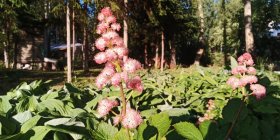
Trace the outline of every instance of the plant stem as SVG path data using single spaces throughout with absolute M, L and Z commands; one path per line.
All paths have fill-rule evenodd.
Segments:
M 129 139 L 130 140 L 131 140 L 131 138 L 130 133 L 128 128 L 126 128 Z
M 116 117 L 118 114 L 112 110 L 111 111 Z
M 120 86 L 120 93 L 122 105 L 121 118 L 122 120 L 122 117 L 126 115 L 126 100 L 123 87 L 123 81 L 121 82 L 119 88 Z M 118 72 L 122 72 L 122 70 L 120 66 L 120 62 L 118 61 L 117 61 L 113 63 L 116 67 L 116 71 Z
M 120 94 L 122 103 L 122 107 L 121 116 L 122 117 L 126 115 L 126 100 L 124 92 L 122 82 L 120 85 Z

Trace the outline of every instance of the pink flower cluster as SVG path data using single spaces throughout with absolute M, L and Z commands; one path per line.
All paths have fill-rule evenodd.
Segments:
M 253 66 L 254 62 L 250 53 L 245 53 L 239 57 L 238 60 L 239 65 L 242 65 Z
M 105 67 L 102 71 L 96 78 L 95 85 L 100 89 L 109 84 L 117 87 L 121 87 L 125 84 L 127 89 L 131 89 L 137 91 L 141 93 L 144 89 L 140 76 L 132 77 L 132 78 L 128 75 L 135 72 L 139 69 L 141 69 L 141 63 L 134 59 L 128 58 L 128 49 L 124 45 L 123 39 L 119 35 L 117 32 L 121 28 L 120 24 L 116 22 L 116 19 L 109 7 L 104 7 L 98 15 L 99 24 L 98 24 L 96 32 L 102 36 L 96 40 L 95 45 L 100 52 L 95 55 L 94 59 L 97 64 L 104 64 L 105 62 Z M 121 123 L 123 127 L 131 129 L 136 127 L 141 124 L 143 120 L 139 112 L 126 106 L 125 113 L 121 111 L 120 115 L 116 115 L 113 119 L 115 125 Z M 103 117 L 108 114 L 112 109 L 114 107 L 118 106 L 118 102 L 107 99 L 102 99 L 98 104 L 97 111 L 100 116 Z M 126 103 L 121 103 L 124 105 Z
M 102 99 L 104 100 L 99 101 L 97 110 L 98 114 L 102 117 L 106 115 L 110 112 L 112 108 L 118 106 L 118 102 L 114 100 L 106 99 Z
M 256 69 L 253 67 L 254 63 L 254 62 L 251 55 L 249 53 L 245 53 L 239 57 L 238 60 L 238 66 L 232 69 L 231 73 L 234 75 L 227 80 L 227 84 L 231 86 L 234 89 L 242 87 L 244 87 L 249 84 L 252 91 L 252 95 L 256 96 L 257 99 L 260 99 L 265 96 L 266 92 L 265 87 L 259 84 L 254 84 L 258 82 L 258 78 L 254 75 L 256 75 Z
M 266 90 L 267 89 L 263 86 L 259 84 L 252 84 L 250 87 L 250 88 L 253 92 L 252 91 L 252 95 L 256 96 L 257 99 L 260 99 L 265 96 Z
M 126 108 L 126 113 L 124 116 L 118 115 L 113 118 L 114 124 L 115 125 L 119 124 L 120 123 L 126 128 L 132 129 L 135 128 L 143 122 L 142 118 L 139 112 L 129 107 Z M 103 117 L 109 114 L 109 113 L 112 109 L 113 108 L 119 105 L 117 101 L 115 100 L 111 100 L 106 98 L 100 101 L 99 100 L 97 111 L 100 117 Z
M 133 109 L 129 108 L 126 109 L 126 113 L 125 115 L 121 117 L 121 115 L 119 115 L 113 118 L 114 122 L 114 125 L 116 125 L 120 123 L 121 121 L 122 126 L 125 126 L 123 127 L 131 129 L 135 128 L 143 122 L 143 120 L 140 114 L 140 113 Z
M 136 77 L 131 79 L 130 80 L 128 74 L 133 73 L 139 69 L 141 69 L 141 63 L 134 59 L 128 58 L 128 49 L 124 45 L 123 39 L 118 35 L 117 31 L 119 31 L 121 27 L 119 23 L 116 23 L 116 19 L 109 7 L 104 7 L 98 15 L 98 19 L 100 22 L 98 25 L 96 32 L 102 36 L 96 40 L 95 45 L 97 49 L 101 51 L 95 55 L 94 59 L 96 63 L 101 64 L 106 63 L 104 70 L 100 73 L 96 79 L 96 84 L 99 89 L 103 88 L 106 84 L 111 84 L 114 86 L 119 86 L 122 81 L 126 82 L 127 88 L 132 89 L 139 92 L 143 92 L 143 86 L 140 77 Z
M 206 112 L 203 117 L 199 117 L 198 119 L 198 123 L 201 123 L 205 121 L 206 120 L 210 120 L 214 118 L 214 117 L 213 113 L 212 113 L 215 108 L 215 105 L 213 100 L 209 100 L 206 106 L 208 108 Z

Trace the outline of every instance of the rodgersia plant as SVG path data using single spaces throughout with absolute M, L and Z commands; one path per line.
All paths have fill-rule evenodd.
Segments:
M 125 93 L 125 88 L 134 90 L 141 93 L 143 90 L 143 85 L 139 76 L 131 77 L 131 75 L 141 68 L 141 64 L 136 60 L 132 59 L 128 57 L 128 49 L 124 45 L 123 39 L 117 33 L 121 28 L 120 24 L 116 22 L 116 18 L 109 7 L 104 7 L 98 15 L 99 24 L 98 24 L 96 32 L 102 36 L 96 40 L 95 44 L 96 48 L 101 51 L 95 55 L 94 60 L 99 64 L 105 64 L 105 67 L 102 71 L 97 77 L 95 82 L 96 86 L 100 89 L 107 85 L 111 85 L 120 88 L 120 104 L 117 100 L 113 100 L 106 98 L 102 100 L 98 103 L 97 111 L 100 117 L 103 117 L 107 115 L 111 112 L 116 115 L 113 119 L 114 126 L 120 124 L 127 129 L 131 129 L 135 128 L 143 122 L 142 118 L 139 112 L 131 108 L 127 103 L 128 100 Z M 119 115 L 111 110 L 119 105 L 121 105 L 121 109 Z
M 256 97 L 257 100 L 259 100 L 266 96 L 266 88 L 259 84 L 255 84 L 258 82 L 258 78 L 256 76 L 256 69 L 252 66 L 254 66 L 254 62 L 251 55 L 249 53 L 245 53 L 239 57 L 238 60 L 238 65 L 231 70 L 232 76 L 227 80 L 227 84 L 232 87 L 232 89 L 236 90 L 241 91 L 242 94 L 242 98 L 241 98 L 244 102 L 248 101 L 248 97 L 251 95 Z M 240 115 L 242 108 L 243 103 L 242 102 L 231 125 L 226 134 L 225 139 L 228 139 L 234 126 Z M 251 87 L 248 89 L 252 90 L 250 92 L 246 91 L 246 87 Z
M 249 53 L 245 53 L 239 57 L 238 60 L 238 66 L 237 66 L 231 70 L 232 76 L 227 80 L 227 84 L 231 86 L 233 89 L 237 89 L 239 88 L 243 90 L 241 90 L 243 98 L 244 97 L 248 97 L 250 95 L 251 95 L 255 96 L 258 100 L 262 98 L 266 95 L 266 88 L 263 86 L 259 84 L 255 84 L 258 82 L 258 78 L 256 76 L 256 69 L 253 67 L 254 63 L 254 62 L 251 55 Z M 251 91 L 253 91 L 250 93 L 246 92 L 245 87 L 248 86 L 249 86 Z

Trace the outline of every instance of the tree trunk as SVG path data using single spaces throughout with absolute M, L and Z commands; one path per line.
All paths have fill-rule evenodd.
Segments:
M 171 53 L 170 67 L 171 69 L 176 68 L 176 49 L 174 43 L 174 34 L 171 41 L 170 39 L 169 42 Z
M 200 65 L 200 61 L 204 52 L 205 44 L 204 27 L 205 29 L 204 18 L 203 7 L 203 3 L 202 1 L 204 0 L 198 0 L 198 10 L 200 21 L 200 26 L 199 41 L 199 48 L 196 55 L 194 64 L 196 65 Z
M 127 12 L 126 14 L 127 8 L 127 2 L 129 1 L 125 0 L 124 1 L 125 11 L 123 23 L 124 24 L 123 27 L 123 38 L 125 47 L 128 47 L 128 28 L 126 18 L 126 16 Z
M 73 49 L 72 59 L 73 63 L 74 63 L 75 57 L 76 48 L 75 43 L 76 43 L 75 40 L 75 13 L 74 8 L 73 6 L 72 15 L 72 43 L 73 47 L 72 45 Z M 74 68 L 74 64 L 73 65 Z
M 46 50 L 46 57 L 50 58 L 51 56 L 49 42 L 49 31 L 47 22 L 48 22 L 49 9 L 49 5 L 48 0 L 45 0 L 44 3 L 44 18 L 45 22 L 44 29 L 44 47 Z M 52 66 L 52 64 L 51 63 L 47 63 L 46 68 L 48 70 L 50 70 Z
M 144 59 L 145 67 L 148 67 L 148 55 L 147 48 L 147 44 L 145 44 L 144 49 Z
M 89 71 L 88 64 L 88 52 L 87 37 L 87 32 L 86 27 L 84 27 L 83 32 L 83 68 L 85 72 L 88 72 Z
M 70 47 L 71 43 L 71 38 L 70 31 L 71 33 L 70 24 L 70 14 L 69 1 L 67 1 L 67 6 L 66 21 L 67 26 L 66 24 L 66 26 L 67 30 L 66 28 L 67 34 L 67 40 L 66 38 L 67 42 L 67 82 L 70 83 L 71 83 L 72 79 L 71 64 L 71 45 Z
M 86 20 L 83 28 L 83 66 L 84 72 L 88 72 L 89 71 L 88 64 L 88 53 L 89 49 L 88 51 L 87 36 L 87 23 Z M 87 16 L 87 2 L 86 4 L 85 2 L 84 7 L 85 16 Z
M 13 63 L 13 69 L 17 69 L 17 62 L 18 50 L 17 46 L 18 44 L 16 40 L 14 43 L 14 50 Z
M 9 51 L 9 46 L 7 42 L 5 42 L 4 51 L 4 60 L 5 68 L 7 68 L 8 70 L 9 66 L 9 56 L 8 49 Z
M 225 4 L 226 0 L 222 0 L 222 11 L 223 15 L 222 13 L 223 23 L 223 42 L 222 49 L 224 56 L 224 64 L 226 67 L 228 60 L 228 56 L 227 52 L 228 54 L 227 41 L 227 34 L 226 30 L 227 26 L 226 13 L 226 9 Z
M 165 52 L 164 47 L 164 42 L 165 38 L 164 37 L 164 33 L 162 30 L 161 37 L 161 71 L 163 71 L 164 67 L 164 61 L 165 63 L 164 56 L 164 50 Z
M 245 36 L 246 48 L 246 52 L 247 52 L 251 53 L 254 49 L 254 41 L 252 29 L 252 19 L 251 0 L 244 0 L 244 10 L 245 26 Z
M 155 69 L 159 69 L 158 68 L 159 63 L 158 65 L 159 55 L 159 46 L 157 41 L 156 44 L 155 48 L 156 46 L 155 55 L 154 62 L 155 60 L 154 66 L 155 64 Z
M 5 43 L 4 41 L 4 60 L 5 68 L 7 68 L 7 69 L 11 67 L 9 67 L 10 63 L 9 53 L 10 47 L 10 36 L 9 29 L 9 25 L 7 25 L 6 32 L 5 32 L 7 36 L 7 39 Z

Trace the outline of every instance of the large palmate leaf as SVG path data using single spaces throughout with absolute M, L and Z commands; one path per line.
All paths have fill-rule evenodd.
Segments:
M 245 104 L 239 99 L 235 98 L 231 100 L 230 99 L 227 104 L 223 109 L 222 116 L 223 114 L 223 121 L 227 123 L 229 122 L 233 122 L 234 120 L 235 119 L 236 119 L 238 113 L 239 115 L 239 120 L 243 120 L 248 114 L 248 110 Z
M 158 132 L 158 136 L 156 136 L 160 139 L 165 136 L 167 132 L 170 127 L 171 123 L 171 121 L 167 113 L 162 113 L 154 115 L 149 118 L 149 124 L 154 127 L 157 128 Z
M 104 122 L 101 122 L 93 132 L 91 133 L 94 139 L 101 140 L 108 140 L 113 139 L 116 134 L 118 131 L 118 129 L 111 125 Z
M 131 133 L 130 132 L 123 128 L 119 131 L 118 131 L 114 137 L 114 140 L 128 140 L 132 139 L 130 138 L 131 136 L 132 135 L 127 133 Z
M 200 130 L 204 140 L 210 140 L 217 139 L 217 124 L 214 123 L 214 122 L 207 120 L 199 124 L 199 130 Z
M 138 127 L 137 132 L 135 136 L 135 139 L 140 140 L 144 140 L 151 139 L 156 136 L 158 132 L 157 128 L 154 127 L 149 125 L 145 122 L 144 122 Z
M 181 123 L 177 123 L 173 125 L 175 129 L 179 134 L 185 138 L 187 138 L 189 140 L 203 140 L 203 137 L 200 131 L 196 128 L 194 124 L 187 122 L 179 122 Z

